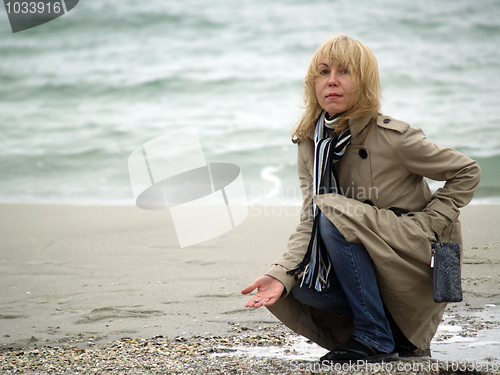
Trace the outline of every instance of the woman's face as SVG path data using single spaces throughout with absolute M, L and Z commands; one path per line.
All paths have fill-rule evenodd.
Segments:
M 317 98 L 320 105 L 330 116 L 344 112 L 350 107 L 350 100 L 355 87 L 355 85 L 351 75 L 347 67 L 339 64 L 328 64 L 328 59 L 322 59 L 316 68 L 319 75 L 315 82 L 315 89 Z

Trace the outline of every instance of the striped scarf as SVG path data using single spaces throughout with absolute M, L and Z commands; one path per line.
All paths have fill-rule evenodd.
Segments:
M 330 119 L 324 111 L 317 121 L 314 135 L 315 147 L 314 169 L 313 182 L 313 191 L 315 195 L 335 193 L 340 191 L 337 175 L 334 165 L 343 155 L 351 141 L 351 135 L 349 127 L 340 135 L 329 138 L 327 134 L 335 128 L 337 117 Z M 309 290 L 323 291 L 328 289 L 330 285 L 329 277 L 332 266 L 330 258 L 319 233 L 319 220 L 320 212 L 313 200 L 312 207 L 312 211 L 314 219 L 311 237 L 306 254 L 301 262 L 293 269 L 286 273 L 296 275 L 304 271 L 302 279 L 301 286 L 306 284 Z

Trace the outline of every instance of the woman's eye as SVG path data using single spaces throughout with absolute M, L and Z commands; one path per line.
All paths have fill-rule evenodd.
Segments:
M 320 75 L 325 75 L 329 74 L 329 71 L 325 69 L 320 71 Z
M 343 74 L 349 74 L 350 73 L 348 69 L 342 69 L 341 72 Z

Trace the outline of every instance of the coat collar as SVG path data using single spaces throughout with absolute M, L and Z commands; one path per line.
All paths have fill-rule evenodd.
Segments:
M 372 114 L 359 118 L 349 120 L 349 126 L 351 133 L 352 137 L 355 138 L 368 126 L 374 117 Z
M 370 123 L 374 116 L 370 114 L 360 118 L 354 119 L 350 119 L 349 122 L 349 127 L 351 132 L 352 138 L 354 138 L 358 136 Z M 314 128 L 313 130 L 309 132 L 308 137 L 312 140 L 314 140 Z

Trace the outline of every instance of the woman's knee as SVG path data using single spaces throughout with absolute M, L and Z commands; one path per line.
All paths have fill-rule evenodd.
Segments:
M 310 306 L 323 310 L 338 312 L 347 315 L 352 316 L 352 312 L 346 295 L 339 285 L 334 285 L 326 292 L 311 291 L 306 287 L 301 287 L 300 284 L 296 284 L 291 290 L 293 297 L 301 303 Z
M 353 251 L 360 253 L 365 253 L 366 250 L 363 244 L 354 243 L 348 242 L 342 234 L 328 218 L 321 212 L 319 220 L 319 233 L 327 249 L 331 259 L 336 259 L 343 258 L 346 256 L 351 256 Z
M 345 242 L 345 238 L 331 221 L 322 213 L 320 213 L 318 226 L 319 224 L 319 232 L 322 237 L 325 237 L 334 238 L 337 240 L 344 240 Z

